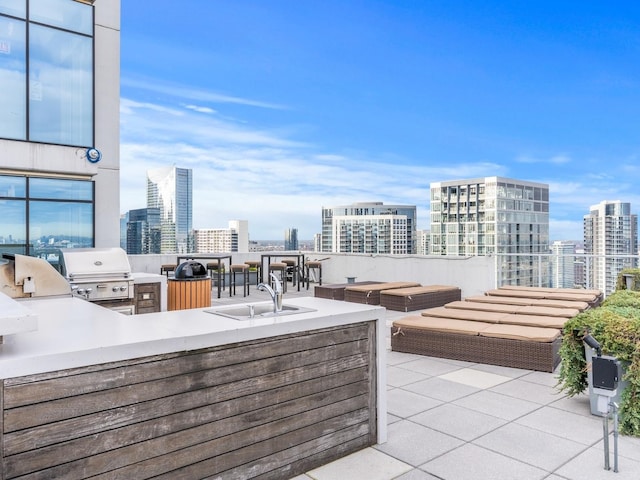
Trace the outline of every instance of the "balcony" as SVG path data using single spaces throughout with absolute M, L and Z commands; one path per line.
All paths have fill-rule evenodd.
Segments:
M 588 396 L 569 398 L 557 391 L 555 374 L 392 352 L 388 349 L 386 370 L 388 441 L 361 451 L 296 477 L 295 480 L 376 479 L 399 479 L 403 480 L 440 478 L 451 480 L 514 478 L 527 479 L 640 478 L 640 439 L 621 436 L 619 440 L 619 475 L 604 471 L 602 419 L 591 415 Z M 495 266 L 515 259 L 500 256 L 484 257 L 455 257 L 384 255 L 327 254 L 308 253 L 307 259 L 323 258 L 323 283 L 346 283 L 346 277 L 355 277 L 359 280 L 414 281 L 424 284 L 450 284 L 461 288 L 463 297 L 480 294 L 501 284 L 503 280 Z M 157 272 L 160 264 L 175 261 L 175 256 L 131 256 L 133 271 L 147 268 L 149 272 Z M 247 301 L 241 296 L 224 296 L 211 299 L 214 306 Z M 285 298 L 313 295 L 313 282 L 309 290 L 288 288 Z M 260 254 L 234 254 L 234 264 L 255 259 Z M 408 314 L 387 310 L 386 321 L 388 328 L 395 319 Z M 251 302 L 269 299 L 251 287 Z M 549 264 L 554 255 L 540 257 L 541 264 Z M 588 267 L 594 260 L 586 257 L 581 259 Z

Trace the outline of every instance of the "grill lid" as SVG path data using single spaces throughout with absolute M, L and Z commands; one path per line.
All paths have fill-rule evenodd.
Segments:
M 78 249 L 65 249 L 61 250 L 64 270 L 66 278 L 70 281 L 87 280 L 97 279 L 101 280 L 116 279 L 128 279 L 131 275 L 131 269 L 126 252 L 120 248 L 80 248 Z

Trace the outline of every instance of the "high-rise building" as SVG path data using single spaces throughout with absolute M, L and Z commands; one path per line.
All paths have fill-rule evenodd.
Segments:
M 68 0 L 45 1 L 0 1 L 0 219 L 0 251 L 42 257 L 57 265 L 60 249 L 78 247 L 116 247 L 120 244 L 119 231 L 120 152 L 119 147 L 120 49 L 120 2 L 116 0 L 101 2 L 99 6 Z
M 548 261 L 539 254 L 549 254 L 549 186 L 545 184 L 499 177 L 487 177 L 472 179 L 431 183 L 431 253 L 435 255 L 455 255 L 459 256 L 490 255 L 500 255 L 497 277 L 500 284 L 524 285 L 549 285 Z
M 285 229 L 284 250 L 287 251 L 294 251 L 299 250 L 298 235 L 298 230 L 295 228 Z
M 316 233 L 315 235 L 314 233 L 313 244 L 314 246 L 313 251 L 316 252 L 321 252 L 322 250 L 322 234 L 318 233 Z
M 161 245 L 160 208 L 143 208 L 129 211 L 126 232 L 126 251 L 130 254 L 156 254 L 160 253 Z
M 230 252 L 249 253 L 248 220 L 234 220 L 229 222 L 229 228 L 209 229 L 194 229 L 195 247 L 195 253 L 221 253 Z
M 322 208 L 322 252 L 365 253 L 416 254 L 416 206 L 400 205 L 385 205 L 381 202 L 367 202 L 348 205 Z
M 615 201 L 603 201 L 590 207 L 590 213 L 584 216 L 584 247 L 587 258 L 591 262 L 587 273 L 589 286 L 603 291 L 606 296 L 615 290 L 618 273 L 625 268 L 638 268 L 638 230 L 637 215 L 631 213 L 631 204 L 627 202 Z
M 574 288 L 578 286 L 575 275 L 576 271 L 576 259 L 575 255 L 576 250 L 576 246 L 575 242 L 569 241 L 554 241 L 551 247 L 551 287 L 558 288 Z
M 417 255 L 430 255 L 430 230 L 417 230 Z
M 172 166 L 147 170 L 147 208 L 158 208 L 160 212 L 161 244 L 160 253 L 188 253 L 194 251 L 192 225 L 192 170 Z

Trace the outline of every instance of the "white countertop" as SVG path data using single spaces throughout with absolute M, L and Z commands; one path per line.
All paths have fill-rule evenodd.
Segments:
M 308 297 L 285 300 L 285 304 L 316 309 L 317 311 L 292 315 L 240 321 L 204 312 L 208 309 L 196 309 L 126 316 L 77 298 L 61 297 L 59 298 L 22 299 L 18 303 L 40 318 L 37 331 L 5 336 L 4 344 L 0 345 L 0 378 L 8 378 L 128 359 L 151 355 L 209 347 L 314 329 L 380 319 L 384 328 L 384 308 Z

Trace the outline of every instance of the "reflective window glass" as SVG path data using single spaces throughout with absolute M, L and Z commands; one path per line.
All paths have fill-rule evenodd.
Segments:
M 93 82 L 92 73 L 93 63 L 92 42 L 91 38 L 36 25 L 30 25 L 30 37 L 29 112 L 30 116 L 29 131 L 30 140 L 64 145 L 93 146 Z
M 89 5 L 67 0 L 30 0 L 30 21 L 38 22 L 89 35 L 92 35 L 93 25 L 93 7 Z
M 0 13 L 2 13 L 14 16 L 21 18 L 26 18 L 26 0 L 0 0 Z
M 2 253 L 13 253 L 26 254 L 26 200 L 10 200 L 0 199 L 0 217 L 3 219 L 0 223 L 0 244 Z
M 0 175 L 0 197 L 20 198 L 24 198 L 26 195 L 26 177 L 10 176 L 4 176 Z
M 0 86 L 0 106 L 0 137 L 4 138 L 26 140 L 26 27 L 23 21 L 0 16 Z
M 29 194 L 30 198 L 49 199 L 76 200 L 82 200 L 89 201 L 93 200 L 93 183 L 90 181 L 61 179 L 39 178 L 32 178 L 30 181 L 30 187 Z
M 72 248 L 93 246 L 93 204 L 69 202 L 30 201 L 29 206 L 29 239 L 33 249 L 29 254 L 34 255 L 39 255 L 39 249 L 57 247 Z

